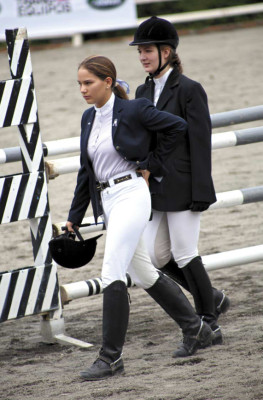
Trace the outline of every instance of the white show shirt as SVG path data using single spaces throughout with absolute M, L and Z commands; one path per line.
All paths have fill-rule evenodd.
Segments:
M 136 168 L 133 164 L 126 161 L 120 156 L 113 146 L 112 135 L 112 126 L 118 124 L 118 121 L 112 121 L 113 117 L 113 108 L 115 99 L 115 95 L 113 93 L 106 104 L 99 108 L 94 106 L 96 112 L 88 143 L 87 149 L 88 155 L 92 162 L 95 175 L 97 180 L 101 182 L 105 182 L 112 176 L 119 174 L 128 170 L 135 170 Z

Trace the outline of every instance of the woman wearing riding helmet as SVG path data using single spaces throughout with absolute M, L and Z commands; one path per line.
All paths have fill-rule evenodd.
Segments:
M 136 91 L 136 98 L 144 97 L 150 99 L 158 109 L 180 116 L 186 120 L 188 124 L 187 135 L 181 136 L 173 153 L 165 162 L 165 166 L 169 172 L 165 177 L 144 176 L 149 182 L 152 198 L 152 206 L 153 210 L 152 219 L 148 224 L 144 233 L 145 241 L 153 264 L 175 280 L 192 294 L 197 312 L 211 327 L 215 334 L 213 344 L 219 344 L 223 341 L 222 334 L 217 322 L 220 313 L 226 312 L 229 307 L 230 302 L 223 292 L 213 288 L 198 252 L 198 244 L 201 212 L 207 210 L 210 205 L 216 201 L 215 191 L 211 175 L 211 123 L 206 94 L 201 84 L 183 75 L 181 62 L 176 50 L 179 40 L 178 35 L 173 25 L 169 21 L 156 17 L 151 17 L 142 23 L 136 31 L 131 46 L 138 46 L 139 59 L 148 75 L 144 84 L 140 85 Z M 155 139 L 158 142 L 158 133 Z

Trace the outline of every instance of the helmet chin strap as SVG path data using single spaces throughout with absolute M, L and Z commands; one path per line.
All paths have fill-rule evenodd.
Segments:
M 149 73 L 149 76 L 151 79 L 159 75 L 161 71 L 163 71 L 167 66 L 168 64 L 169 66 L 169 61 L 167 61 L 162 67 L 162 61 L 160 45 L 158 44 L 156 44 L 156 45 L 158 52 L 159 64 L 157 70 L 153 73 Z

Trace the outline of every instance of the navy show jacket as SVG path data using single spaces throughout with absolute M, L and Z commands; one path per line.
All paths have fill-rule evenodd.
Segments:
M 167 170 L 164 166 L 164 161 L 171 153 L 176 146 L 178 137 L 186 135 L 187 124 L 183 119 L 166 112 L 162 112 L 153 106 L 152 102 L 146 99 L 128 100 L 121 99 L 116 96 L 114 102 L 112 122 L 112 138 L 114 147 L 122 158 L 134 164 L 137 169 L 148 169 L 154 176 L 163 176 L 167 174 Z M 96 189 L 96 181 L 91 162 L 87 154 L 87 146 L 89 137 L 96 112 L 93 106 L 83 113 L 81 124 L 80 164 L 75 191 L 68 217 L 68 220 L 77 225 L 80 225 L 88 206 L 91 200 L 95 222 L 102 213 L 99 194 Z M 157 130 L 160 134 L 160 139 L 157 147 L 153 146 L 153 138 L 156 134 Z

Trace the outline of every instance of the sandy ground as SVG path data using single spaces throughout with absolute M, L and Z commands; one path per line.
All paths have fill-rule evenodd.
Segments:
M 64 313 L 66 329 L 70 336 L 93 343 L 94 347 L 85 350 L 72 346 L 48 345 L 34 341 L 39 333 L 39 316 L 25 318 L 0 324 L 0 398 L 6 400 L 68 399 L 75 400 L 93 399 L 132 400 L 263 400 L 263 373 L 262 262 L 209 272 L 214 286 L 225 290 L 232 300 L 232 308 L 219 319 L 224 335 L 224 344 L 200 351 L 189 359 L 175 360 L 171 356 L 181 338 L 180 330 L 153 301 L 139 288 L 130 289 L 132 303 L 129 328 L 124 353 L 126 375 L 106 381 L 90 383 L 82 382 L 78 375 L 79 370 L 90 365 L 96 356 L 101 342 L 101 317 L 102 295 L 79 299 L 65 306 Z M 263 26 L 246 29 L 181 36 L 179 50 L 186 74 L 202 83 L 208 94 L 211 113 L 215 113 L 262 104 L 263 82 Z M 136 49 L 127 46 L 131 38 L 124 38 L 120 40 L 87 42 L 81 49 L 64 46 L 54 49 L 32 51 L 32 58 L 40 121 L 43 142 L 63 138 L 78 136 L 81 115 L 85 107 L 76 82 L 76 71 L 78 63 L 87 55 L 102 54 L 110 57 L 115 63 L 119 72 L 118 77 L 130 82 L 132 99 L 137 85 L 144 80 L 144 73 L 137 59 Z M 261 220 L 263 209 L 262 202 L 214 211 L 208 211 L 203 215 L 200 239 L 200 255 L 208 254 L 262 244 L 263 225 Z M 213 175 L 217 192 L 262 185 L 262 144 L 252 144 L 213 152 Z M 0 270 L 4 271 L 33 264 L 29 225 L 27 221 L 0 226 L 1 241 L 0 245 L 1 263 Z M 52 222 L 65 221 L 72 197 L 76 176 L 73 172 L 49 182 L 49 193 Z M 103 254 L 104 237 L 99 242 L 97 254 L 89 265 L 74 272 L 59 267 L 58 272 L 60 285 L 99 276 Z M 17 128 L 5 128 L 0 134 L 0 148 L 18 146 Z M 7 56 L 3 51 L 0 55 L 1 79 L 9 79 Z M 21 165 L 9 164 L 0 168 L 2 176 L 21 171 Z M 262 120 L 233 127 L 239 129 L 262 125 Z M 219 128 L 213 133 L 230 130 L 234 128 Z

